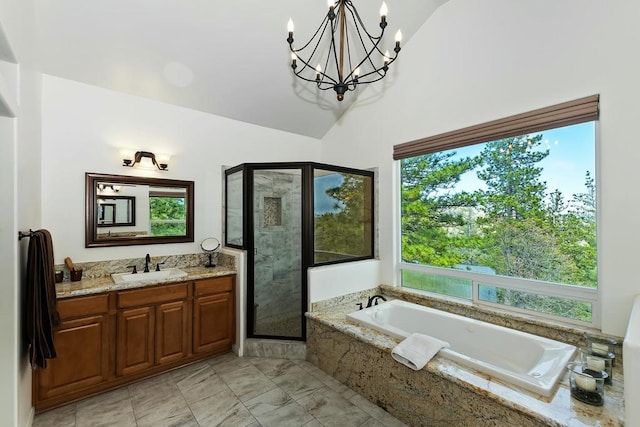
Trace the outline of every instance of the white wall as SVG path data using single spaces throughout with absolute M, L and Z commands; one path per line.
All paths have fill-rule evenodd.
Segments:
M 366 260 L 357 262 L 310 268 L 307 273 L 308 281 L 308 299 L 310 304 L 320 301 L 340 296 L 349 293 L 367 290 L 374 288 L 380 284 L 379 279 L 380 260 Z
M 394 228 L 397 202 L 394 192 L 398 184 L 392 157 L 392 145 L 594 94 L 601 94 L 600 144 L 598 149 L 599 245 L 599 281 L 602 299 L 602 332 L 623 336 L 629 315 L 632 298 L 640 289 L 633 266 L 637 264 L 637 244 L 640 240 L 640 229 L 636 226 L 640 203 L 635 190 L 640 177 L 640 146 L 637 142 L 637 124 L 640 111 L 637 101 L 640 58 L 636 53 L 640 44 L 640 30 L 636 22 L 640 13 L 640 3 L 629 1 L 604 2 L 596 0 L 534 0 L 522 1 L 500 0 L 451 0 L 437 10 L 403 49 L 397 64 L 397 76 L 382 98 L 375 102 L 350 109 L 324 138 L 323 162 L 350 162 L 349 167 L 380 167 L 379 223 L 385 225 L 380 231 L 381 278 L 384 283 L 396 283 L 395 268 L 397 233 Z
M 147 253 L 158 255 L 193 253 L 200 251 L 199 243 L 206 237 L 213 236 L 221 239 L 221 215 L 222 165 L 231 166 L 246 162 L 295 161 L 318 161 L 320 154 L 320 140 L 249 124 L 51 76 L 43 75 L 42 131 L 43 137 L 42 194 L 42 224 L 52 232 L 56 261 L 60 263 L 68 255 L 75 262 L 82 262 L 143 256 Z M 195 243 L 101 248 L 84 248 L 84 220 L 85 216 L 84 183 L 84 172 L 149 176 L 172 179 L 191 180 L 195 182 Z M 121 166 L 120 147 L 173 154 L 168 172 L 141 170 Z
M 0 27 L 8 42 L 9 50 L 13 53 L 15 64 L 6 64 L 1 75 L 4 84 L 3 89 L 10 93 L 15 118 L 0 117 L 0 194 L 5 204 L 0 219 L 0 270 L 4 276 L 0 284 L 0 375 L 0 426 L 28 426 L 33 416 L 31 402 L 31 372 L 22 347 L 20 304 L 24 280 L 28 239 L 17 242 L 17 231 L 40 228 L 40 166 L 41 158 L 40 135 L 40 76 L 37 69 L 33 46 L 34 23 L 33 2 L 28 0 L 0 1 Z M 10 78 L 6 74 L 7 70 L 13 74 Z

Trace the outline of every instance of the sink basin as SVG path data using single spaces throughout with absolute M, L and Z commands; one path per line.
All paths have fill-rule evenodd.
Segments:
M 187 273 L 177 268 L 170 268 L 164 270 L 145 273 L 139 273 L 135 274 L 131 273 L 115 273 L 111 275 L 114 283 L 119 284 L 137 283 L 144 282 L 158 281 L 166 279 L 173 279 L 187 276 Z

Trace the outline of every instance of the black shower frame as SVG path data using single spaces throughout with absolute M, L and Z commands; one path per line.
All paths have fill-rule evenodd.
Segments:
M 274 163 L 244 163 L 225 170 L 225 184 L 224 240 L 225 246 L 245 250 L 247 255 L 247 323 L 246 328 L 247 338 L 281 339 L 302 341 L 306 341 L 306 325 L 305 316 L 301 315 L 301 337 L 293 337 L 255 334 L 253 330 L 254 318 L 254 312 L 251 308 L 255 294 L 254 289 L 254 270 L 248 266 L 254 266 L 255 256 L 254 234 L 252 226 L 254 222 L 253 207 L 253 171 L 258 170 L 285 170 L 298 169 L 302 171 L 302 207 L 301 212 L 302 236 L 301 278 L 302 284 L 301 313 L 307 312 L 308 298 L 308 286 L 307 269 L 312 267 L 344 263 L 371 259 L 375 258 L 375 173 L 371 171 L 313 162 L 276 162 Z M 315 169 L 366 176 L 371 178 L 370 195 L 371 204 L 370 255 L 365 256 L 319 263 L 314 263 L 314 246 L 313 235 L 315 226 L 313 193 L 314 173 Z M 227 240 L 227 214 L 228 198 L 227 177 L 242 170 L 243 206 L 243 227 L 242 245 L 230 244 Z

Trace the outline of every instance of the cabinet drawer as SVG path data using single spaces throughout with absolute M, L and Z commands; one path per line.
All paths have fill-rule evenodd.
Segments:
M 233 282 L 234 276 L 224 276 L 215 278 L 199 280 L 195 282 L 195 289 L 194 293 L 196 297 L 197 296 L 215 293 L 225 292 L 229 292 L 233 290 Z
M 188 295 L 188 283 L 179 283 L 181 284 L 155 286 L 146 288 L 126 291 L 122 291 L 118 293 L 118 308 L 125 308 L 143 305 L 147 305 L 175 300 L 186 299 Z
M 66 299 L 62 299 L 57 302 L 57 309 L 62 319 L 66 319 L 90 315 L 106 313 L 108 310 L 108 294 L 103 294 L 101 295 L 91 296 Z

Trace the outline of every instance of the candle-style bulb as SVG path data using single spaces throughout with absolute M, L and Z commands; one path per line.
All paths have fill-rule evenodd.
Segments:
M 380 9 L 380 14 L 382 17 L 386 17 L 388 13 L 388 9 L 386 3 L 383 1 L 382 5 Z
M 355 79 L 357 79 L 360 74 L 360 68 L 358 67 L 354 70 L 353 74 Z
M 389 50 L 386 50 L 384 54 L 384 63 L 389 63 L 390 61 L 390 55 Z
M 334 4 L 334 0 L 327 0 L 327 4 L 329 8 L 333 8 L 335 3 Z
M 319 63 L 316 67 L 316 80 L 319 81 L 320 79 L 321 72 L 322 72 L 320 64 Z
M 401 30 L 398 30 L 395 37 L 396 43 L 395 41 L 394 53 L 395 51 L 397 55 L 401 49 L 400 44 L 400 43 L 402 39 L 402 35 Z
M 384 30 L 385 29 L 387 25 L 386 18 L 388 10 L 385 2 L 383 1 L 382 5 L 380 9 L 380 13 L 381 17 L 380 22 L 380 28 Z
M 287 28 L 288 32 L 292 33 L 294 30 L 294 24 L 291 17 L 290 19 L 289 17 L 288 25 L 287 23 Z

